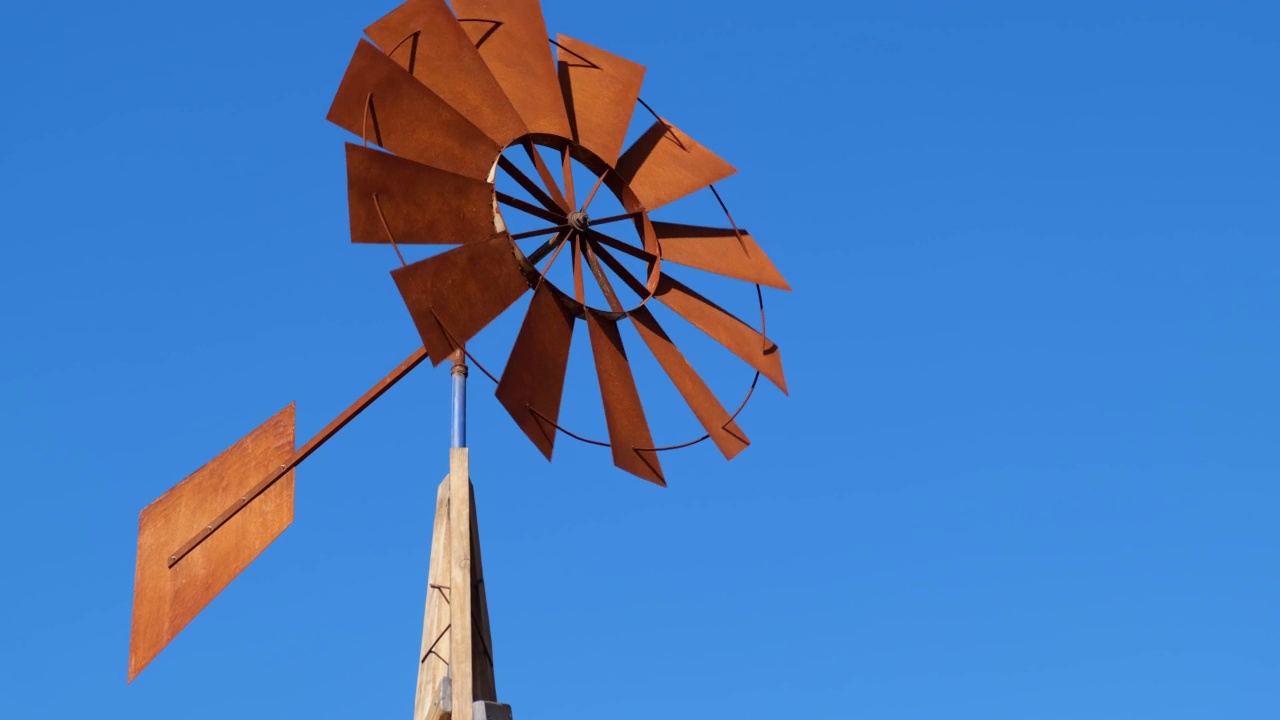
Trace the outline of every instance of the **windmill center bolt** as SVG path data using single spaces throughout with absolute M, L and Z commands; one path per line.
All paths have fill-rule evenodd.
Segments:
M 590 225 L 590 219 L 586 212 L 578 211 L 574 211 L 568 215 L 567 220 L 570 227 L 580 232 L 586 231 Z

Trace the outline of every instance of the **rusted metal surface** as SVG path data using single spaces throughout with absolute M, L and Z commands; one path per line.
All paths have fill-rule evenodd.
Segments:
M 557 35 L 560 78 L 574 140 L 593 152 L 608 164 L 615 165 L 622 151 L 645 73 L 643 66 L 564 35 Z
M 637 331 L 711 438 L 727 459 L 731 460 L 751 443 L 703 380 L 676 347 L 674 343 L 647 308 L 640 308 L 630 313 L 630 317 Z
M 574 210 L 558 186 L 544 160 L 532 142 L 526 141 L 524 145 L 525 151 L 554 202 L 563 212 L 568 213 Z
M 540 3 L 536 0 L 453 0 L 453 6 L 460 23 L 531 133 L 568 137 L 570 132 Z
M 779 347 L 759 332 L 698 293 L 664 274 L 654 297 L 760 372 L 786 394 L 787 390 Z
M 167 563 L 174 550 L 207 525 L 212 518 L 268 474 L 289 461 L 294 452 L 295 407 L 289 406 L 145 508 L 140 515 L 128 678 L 130 682 L 215 597 L 267 547 L 293 521 L 294 479 L 290 471 L 172 569 Z
M 144 509 L 140 517 L 129 672 L 130 682 L 162 649 L 293 521 L 294 469 L 426 358 L 425 349 L 419 349 L 295 452 L 295 409 L 292 404 Z
M 546 210 L 504 193 L 498 192 L 496 196 L 499 203 L 509 206 L 554 224 L 562 224 L 566 222 L 568 216 L 561 211 Z
M 426 165 L 480 180 L 486 180 L 501 147 L 446 102 L 368 42 L 360 40 L 328 115 L 329 120 L 369 142 Z
M 583 249 L 591 271 L 603 293 L 611 310 L 616 313 L 626 313 L 604 269 L 596 255 L 594 243 L 588 238 L 584 238 Z
M 646 209 L 652 211 L 720 181 L 736 172 L 732 166 L 676 128 L 659 120 L 628 149 L 618 161 L 617 173 L 627 181 Z
M 549 283 L 542 283 L 536 290 L 496 392 L 497 397 L 523 431 L 549 461 L 552 456 L 556 435 L 555 423 L 558 421 L 575 321 L 573 314 Z
M 790 287 L 762 249 L 747 232 L 659 222 L 654 222 L 653 226 L 661 245 L 662 260 L 745 281 L 789 291 Z
M 655 448 L 619 332 L 620 323 L 629 320 L 722 453 L 731 459 L 750 443 L 729 413 L 648 310 L 655 298 L 737 355 L 785 391 L 780 354 L 763 329 L 755 330 L 664 272 L 665 262 L 770 287 L 790 288 L 753 237 L 739 229 L 713 184 L 736 172 L 731 165 L 665 121 L 638 97 L 646 74 L 644 66 L 563 34 L 549 41 L 538 0 L 452 0 L 410 0 L 367 28 L 380 50 L 365 42 L 358 47 L 330 113 L 334 122 L 395 155 L 353 146 L 348 151 L 352 238 L 357 242 L 400 244 L 455 243 L 462 246 L 392 272 L 433 365 L 466 351 L 465 344 L 532 287 L 535 293 L 497 388 L 498 398 L 532 442 L 550 460 L 559 431 L 582 438 L 558 425 L 575 320 L 586 318 L 602 390 L 610 441 L 589 441 L 613 447 L 618 467 L 661 484 L 656 452 L 698 442 Z M 708 188 L 724 210 L 730 229 L 652 222 L 649 212 Z M 623 147 L 637 105 L 658 119 L 628 150 Z M 623 207 L 623 214 L 591 219 L 591 203 L 602 193 L 611 193 Z M 563 252 L 565 287 L 556 287 L 547 274 Z M 494 188 L 496 174 L 505 173 L 519 188 L 508 194 Z M 588 307 L 588 281 L 599 286 L 605 307 Z M 594 174 L 594 182 L 574 187 L 574 163 Z M 515 240 L 538 242 L 528 257 Z M 540 148 L 556 152 L 557 162 L 547 163 Z
M 438 244 L 460 244 L 484 239 L 494 232 L 493 202 L 495 189 L 491 184 L 434 168 L 374 149 L 347 144 L 348 190 L 352 241 L 358 243 Z
M 258 483 L 228 504 L 222 512 L 211 520 L 168 558 L 167 563 L 169 567 L 175 566 L 212 535 L 293 470 L 394 385 L 427 358 L 425 348 L 420 348 L 374 386 L 293 454 L 289 460 L 275 469 Z
M 653 448 L 654 444 L 618 328 L 617 321 L 589 310 L 586 317 L 604 408 L 614 463 L 617 467 L 641 478 L 662 486 L 666 486 L 657 453 L 642 451 L 637 448 Z
M 564 184 L 564 193 L 570 206 L 577 208 L 574 178 L 572 169 L 573 165 L 573 160 L 570 146 L 566 144 L 561 151 L 561 159 L 562 161 L 561 172 Z
M 507 233 L 500 233 L 484 241 L 463 246 L 393 271 L 392 275 L 408 308 L 433 364 L 438 366 L 523 295 L 529 286 L 513 254 L 514 244 Z
M 728 163 L 660 119 L 625 153 L 622 148 L 636 103 L 653 112 L 638 96 L 645 68 L 581 41 L 559 35 L 553 55 L 538 0 L 452 0 L 457 17 L 442 0 L 410 0 L 367 28 L 374 43 L 359 42 L 329 112 L 329 119 L 362 140 L 347 147 L 351 235 L 357 243 L 391 243 L 403 263 L 400 244 L 455 244 L 459 247 L 391 272 L 424 345 L 297 451 L 293 406 L 289 406 L 147 507 L 140 516 L 129 678 L 135 677 L 189 622 L 293 521 L 294 468 L 421 362 L 471 357 L 464 345 L 531 288 L 535 294 L 498 387 L 498 399 L 548 460 L 559 432 L 611 448 L 617 468 L 665 486 L 657 453 L 702 441 L 656 448 L 619 328 L 629 320 L 723 455 L 731 459 L 750 443 L 736 421 L 757 383 L 734 413 L 728 413 L 645 304 L 655 298 L 786 391 L 779 349 L 765 337 L 762 286 L 790 288 L 755 240 L 739 228 L 712 184 L 735 172 Z M 578 317 L 586 320 L 610 440 L 590 440 L 558 425 L 573 333 Z M 664 261 L 755 283 L 762 308 L 759 332 L 662 271 Z M 652 222 L 647 213 L 705 188 L 716 194 L 731 230 Z M 527 258 L 509 233 L 499 207 L 541 218 L 547 225 L 514 238 L 551 238 Z M 547 274 L 563 251 L 572 256 L 572 295 L 553 285 Z M 600 192 L 612 192 L 626 213 L 592 221 L 588 210 Z M 497 171 L 509 173 L 534 202 L 496 192 Z M 491 642 L 482 600 L 475 641 L 492 668 Z M 537 171 L 528 177 L 500 155 L 508 148 L 523 149 Z M 604 294 L 608 309 L 586 307 L 586 270 Z M 573 186 L 574 162 L 595 174 L 590 188 Z M 637 277 L 618 260 L 622 254 L 645 262 L 645 278 Z M 482 696 L 496 695 L 491 675 L 476 686 Z M 549 168 L 538 148 L 557 152 L 559 167 Z M 470 549 L 479 576 L 479 542 L 473 532 Z M 615 237 L 629 225 L 637 234 L 631 243 Z M 616 282 L 638 297 L 618 297 Z
M 367 28 L 365 32 L 381 49 L 428 88 L 484 132 L 498 147 L 503 147 L 527 132 L 522 120 L 444 0 L 410 0 Z
M 500 167 L 506 174 L 517 182 L 525 191 L 542 205 L 548 212 L 559 213 L 568 211 L 563 201 L 558 201 L 550 195 L 540 186 L 505 156 L 501 156 L 498 161 Z
M 585 288 L 582 264 L 583 258 L 581 239 L 576 233 L 570 237 L 573 244 L 573 264 L 574 300 L 580 305 L 584 305 L 586 301 L 585 296 Z

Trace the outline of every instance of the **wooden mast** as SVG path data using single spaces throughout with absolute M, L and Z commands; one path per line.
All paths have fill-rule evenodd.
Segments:
M 456 362 L 453 373 L 454 391 L 453 446 L 450 451 L 450 473 L 439 486 L 433 531 L 414 720 L 484 720 L 501 716 L 510 717 L 510 709 L 497 704 L 493 657 L 473 488 L 469 476 L 469 456 L 465 436 L 465 365 Z M 476 717 L 473 711 L 476 702 L 482 700 L 486 718 Z

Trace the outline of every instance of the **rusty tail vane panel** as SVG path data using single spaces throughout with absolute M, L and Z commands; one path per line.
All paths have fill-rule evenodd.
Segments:
M 295 407 L 289 406 L 145 508 L 140 515 L 129 674 L 131 681 L 176 635 L 293 521 L 294 469 L 383 394 L 426 359 L 425 349 L 419 349 L 295 452 Z

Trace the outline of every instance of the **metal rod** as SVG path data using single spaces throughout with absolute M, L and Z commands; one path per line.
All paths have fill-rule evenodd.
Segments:
M 170 556 L 167 564 L 170 569 L 232 518 L 306 459 L 365 409 L 427 358 L 426 348 L 419 348 L 399 366 L 376 384 L 359 399 L 298 450 L 290 459 L 252 488 L 210 522 L 204 528 Z
M 468 368 L 465 362 L 456 362 L 452 370 L 452 407 L 451 430 L 451 448 L 467 448 L 466 429 L 466 381 L 468 374 Z
M 562 232 L 553 237 L 537 249 L 528 259 L 531 264 L 536 264 L 539 262 L 554 250 L 558 250 L 561 246 L 564 239 L 564 230 Z M 543 275 L 547 274 L 544 270 Z

